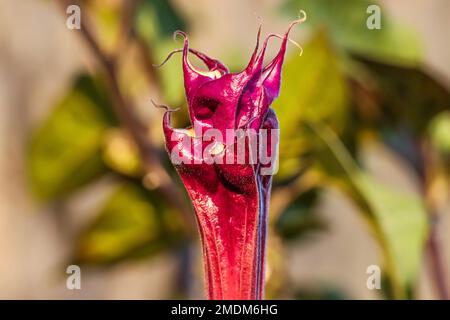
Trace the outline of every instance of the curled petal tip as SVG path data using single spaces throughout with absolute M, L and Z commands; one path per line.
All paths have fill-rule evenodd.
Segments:
M 171 113 L 166 111 L 164 114 L 163 119 L 163 129 L 167 140 L 168 134 L 169 132 L 170 134 L 173 130 L 173 129 L 171 125 Z M 167 141 L 166 144 L 168 146 L 170 145 L 170 141 L 165 140 Z
M 302 56 L 303 52 L 303 49 L 301 45 L 297 42 L 288 37 L 285 39 L 291 43 L 298 48 L 300 52 L 299 55 L 300 56 Z M 283 40 L 284 38 L 285 37 L 278 34 L 270 34 L 268 37 L 268 38 L 273 37 Z
M 157 104 L 152 98 L 151 101 L 154 107 L 159 109 L 163 109 L 165 112 L 164 111 L 163 122 L 163 128 L 165 132 L 165 133 L 172 132 L 173 129 L 171 125 L 171 116 L 172 112 L 176 112 L 176 111 L 180 110 L 180 108 L 172 109 L 167 106 L 162 104 Z
M 188 48 L 189 52 L 193 54 L 203 61 L 210 71 L 218 70 L 219 71 L 221 75 L 225 74 L 229 72 L 228 68 L 219 61 L 215 59 L 213 59 L 202 53 L 194 49 Z M 176 49 L 172 51 L 171 51 L 163 61 L 159 64 L 152 64 L 153 67 L 158 68 L 162 67 L 164 65 L 171 59 L 174 54 L 184 52 L 184 49 Z
M 173 34 L 173 38 L 175 42 L 178 36 L 181 36 L 185 42 L 188 38 L 188 37 L 187 33 L 181 30 L 176 30 Z
M 156 108 L 163 109 L 167 112 L 175 112 L 179 110 L 181 109 L 179 107 L 174 109 L 169 108 L 168 106 L 161 104 L 157 104 L 152 98 L 151 101 L 154 107 Z
M 305 11 L 304 10 L 300 10 L 299 12 L 299 16 L 297 20 L 292 21 L 287 30 L 285 34 L 284 38 L 290 40 L 288 37 L 290 32 L 295 25 L 300 24 L 306 21 L 307 17 L 307 15 Z
M 291 30 L 295 25 L 300 24 L 306 21 L 307 17 L 307 15 L 305 11 L 304 10 L 300 10 L 299 12 L 299 16 L 297 20 L 292 21 L 287 30 L 285 34 L 285 37 L 289 37 L 288 36 Z
M 153 67 L 158 68 L 159 68 L 166 64 L 176 52 L 177 53 L 183 52 L 183 49 L 176 49 L 172 51 L 171 51 L 163 61 L 159 64 L 152 64 Z
M 307 14 L 304 10 L 300 10 L 299 13 L 298 20 L 297 18 L 296 23 L 303 23 L 307 18 Z

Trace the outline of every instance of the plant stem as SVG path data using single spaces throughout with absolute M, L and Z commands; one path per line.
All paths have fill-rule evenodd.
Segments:
M 422 165 L 421 171 L 422 191 L 426 200 L 429 214 L 430 224 L 430 230 L 427 245 L 430 258 L 430 266 L 432 270 L 432 276 L 435 287 L 439 295 L 439 298 L 445 300 L 450 300 L 450 294 L 447 285 L 447 277 L 444 259 L 442 255 L 442 248 L 439 236 L 439 229 L 438 229 L 440 217 L 435 206 L 427 195 L 427 191 L 431 178 L 431 171 L 433 167 L 433 151 L 429 143 L 425 141 L 420 144 L 421 165 Z
M 443 260 L 441 243 L 439 238 L 438 229 L 438 224 L 439 218 L 436 214 L 432 219 L 428 245 L 429 252 L 431 260 L 432 275 L 436 288 L 439 293 L 441 299 L 446 300 L 450 300 L 450 295 L 447 286 L 447 281 L 445 269 L 444 267 L 445 263 Z

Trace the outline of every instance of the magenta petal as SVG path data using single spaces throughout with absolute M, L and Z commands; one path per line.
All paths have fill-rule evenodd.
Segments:
M 170 124 L 170 111 L 165 112 L 163 124 L 167 150 L 185 186 L 194 207 L 201 237 L 204 259 L 207 297 L 211 299 L 262 299 L 264 295 L 265 250 L 267 229 L 267 218 L 272 178 L 272 173 L 266 174 L 267 169 L 272 168 L 277 155 L 278 135 L 266 143 L 260 139 L 263 134 L 271 135 L 278 132 L 278 122 L 274 111 L 269 106 L 279 94 L 281 82 L 281 72 L 289 31 L 297 21 L 290 25 L 282 40 L 280 50 L 273 60 L 264 67 L 263 63 L 269 36 L 265 39 L 262 50 L 258 53 L 261 27 L 258 31 L 257 44 L 248 65 L 241 73 L 230 73 L 222 63 L 190 48 L 187 36 L 184 32 L 177 32 L 184 37 L 183 58 L 184 83 L 191 121 L 193 129 L 173 129 Z M 258 143 L 258 151 L 264 149 L 270 161 L 266 162 L 254 157 L 256 153 L 251 152 L 250 143 L 254 138 Z M 234 137 L 232 141 L 224 140 L 229 129 L 240 129 L 253 130 L 254 134 Z M 189 51 L 204 62 L 208 70 L 201 71 L 192 66 L 188 59 Z M 216 135 L 208 136 L 208 143 L 203 143 L 208 129 L 215 129 Z M 244 145 L 249 147 L 238 152 L 239 148 Z M 217 156 L 214 161 L 209 161 L 211 155 Z M 241 155 L 245 162 L 238 162 Z
M 190 49 L 190 52 L 197 56 L 197 57 L 203 61 L 211 72 L 218 71 L 219 75 L 221 76 L 225 74 L 229 73 L 229 71 L 227 67 L 223 65 L 219 60 L 213 59 L 202 53 L 194 49 Z

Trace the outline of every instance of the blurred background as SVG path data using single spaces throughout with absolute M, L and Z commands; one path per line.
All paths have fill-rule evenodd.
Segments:
M 193 212 L 184 191 L 164 152 L 161 122 L 162 111 L 153 107 L 150 99 L 181 109 L 174 117 L 178 126 L 188 126 L 181 70 L 181 55 L 176 55 L 160 69 L 152 66 L 163 61 L 169 52 L 183 45 L 171 37 L 176 29 L 188 31 L 191 46 L 223 62 L 236 72 L 246 66 L 254 46 L 258 24 L 263 21 L 263 33 L 284 33 L 289 22 L 297 18 L 300 9 L 307 11 L 308 21 L 294 29 L 290 37 L 302 46 L 304 54 L 290 44 L 284 66 L 281 96 L 274 104 L 281 126 L 280 167 L 274 183 L 270 213 L 267 277 L 267 299 L 449 299 L 450 282 L 450 41 L 450 2 L 446 0 L 346 1 L 328 0 L 171 0 L 88 0 L 77 2 L 81 9 L 81 31 L 66 28 L 66 7 L 78 1 L 22 0 L 0 0 L 0 299 L 191 299 L 203 297 L 202 263 Z M 81 266 L 81 290 L 66 289 L 66 268 L 73 263 Z M 381 6 L 381 29 L 369 30 L 366 25 L 369 4 Z M 381 290 L 368 290 L 368 266 L 380 265 L 382 280 Z M 280 43 L 272 41 L 268 58 L 275 53 Z

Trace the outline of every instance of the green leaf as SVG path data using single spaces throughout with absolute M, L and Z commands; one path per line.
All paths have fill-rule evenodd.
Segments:
M 149 47 L 155 63 L 158 64 L 163 61 L 172 50 L 180 48 L 180 43 L 173 41 L 172 36 L 175 30 L 181 30 L 186 31 L 186 23 L 182 17 L 178 15 L 176 10 L 172 6 L 170 2 L 164 1 L 156 1 L 144 0 L 141 4 L 138 10 L 135 22 L 135 27 L 136 31 Z M 185 103 L 184 98 L 184 86 L 182 72 L 179 61 L 181 61 L 181 55 L 172 58 L 178 61 L 170 61 L 164 65 L 161 69 L 155 67 L 155 72 L 159 73 L 163 92 L 164 102 L 172 106 L 179 107 Z
M 413 287 L 417 279 L 418 272 L 421 264 L 424 245 L 427 238 L 428 227 L 426 210 L 422 199 L 416 194 L 402 190 L 395 189 L 388 185 L 381 183 L 358 167 L 355 163 L 338 137 L 329 127 L 316 124 L 312 126 L 313 130 L 323 141 L 328 148 L 336 163 L 341 169 L 340 182 L 339 186 L 344 186 L 344 190 L 353 198 L 360 208 L 361 212 L 366 213 L 368 219 L 372 226 L 379 243 L 383 251 L 385 260 L 385 268 L 387 272 L 390 290 L 389 294 L 393 297 L 403 299 L 411 297 Z
M 395 66 L 377 62 L 367 59 L 361 57 L 357 57 L 365 68 L 365 72 L 370 76 L 371 87 L 365 86 L 367 91 L 378 99 L 377 103 L 380 110 L 377 111 L 378 117 L 372 120 L 376 125 L 380 125 L 385 128 L 389 126 L 396 131 L 403 128 L 406 128 L 416 135 L 420 135 L 424 133 L 428 126 L 431 119 L 442 111 L 449 110 L 450 106 L 450 92 L 446 87 L 421 68 L 414 68 Z M 364 108 L 363 104 L 360 109 Z
M 137 258 L 154 254 L 177 244 L 183 237 L 183 226 L 179 213 L 163 203 L 158 195 L 151 193 L 138 184 L 126 183 L 117 188 L 106 202 L 100 211 L 97 218 L 80 236 L 75 253 L 75 261 L 81 264 L 106 264 L 120 261 L 126 258 Z
M 442 154 L 446 155 L 450 155 L 450 110 L 442 112 L 432 119 L 429 130 L 431 138 L 433 144 Z
M 182 17 L 177 11 L 172 4 L 171 0 L 147 0 L 147 2 L 151 3 L 155 11 L 158 24 L 159 30 L 163 35 L 172 36 L 173 32 L 179 29 L 184 31 L 186 28 L 186 23 Z
M 381 9 L 381 28 L 370 30 L 367 26 L 367 20 L 370 15 L 366 10 L 370 5 L 377 4 L 377 1 L 365 0 L 289 0 L 283 9 L 291 15 L 301 9 L 306 10 L 308 17 L 306 24 L 314 28 L 326 28 L 330 33 L 333 40 L 342 48 L 368 57 L 372 57 L 384 61 L 406 65 L 416 65 L 423 59 L 423 54 L 421 46 L 415 33 L 408 27 L 399 25 L 389 18 L 386 12 Z
M 427 218 L 424 204 L 421 198 L 414 194 L 396 190 L 386 185 L 382 185 L 369 176 L 360 174 L 353 177 L 355 183 L 361 193 L 369 205 L 374 219 L 378 225 L 380 232 L 380 237 L 383 239 L 388 260 L 386 262 L 390 270 L 390 275 L 393 281 L 396 285 L 393 294 L 399 298 L 403 298 L 410 297 L 413 287 L 417 279 L 418 272 L 421 264 L 424 245 L 426 240 L 427 228 Z
M 101 158 L 101 147 L 104 130 L 116 122 L 110 111 L 111 104 L 107 98 L 103 87 L 100 82 L 84 75 L 78 78 L 70 92 L 57 103 L 52 112 L 39 129 L 32 136 L 30 141 L 27 159 L 27 168 L 31 188 L 37 196 L 44 200 L 62 197 L 88 183 L 106 171 Z
M 145 38 L 151 38 L 152 34 L 164 37 L 171 37 L 175 30 L 186 30 L 186 22 L 173 5 L 171 1 L 165 0 L 144 0 L 139 7 L 137 14 L 137 30 L 147 36 Z
M 275 101 L 274 106 L 278 116 L 281 130 L 280 145 L 280 158 L 279 171 L 275 177 L 278 180 L 284 180 L 300 173 L 308 162 L 308 155 L 315 151 L 316 145 L 310 131 L 304 128 L 303 123 L 308 122 L 326 121 L 336 132 L 341 132 L 345 126 L 348 106 L 348 99 L 346 83 L 341 71 L 336 55 L 325 33 L 321 32 L 316 34 L 304 48 L 303 56 L 292 56 L 287 60 L 283 69 L 283 79 L 280 97 Z
M 140 177 L 143 175 L 144 171 L 138 149 L 134 142 L 123 129 L 111 129 L 106 132 L 104 141 L 103 152 L 103 159 L 106 165 L 115 171 L 123 175 L 131 177 Z
M 82 6 L 82 19 L 86 19 L 84 15 L 89 15 L 89 23 L 92 30 L 95 30 L 95 39 L 101 49 L 109 54 L 113 54 L 117 47 L 121 30 L 122 16 L 121 12 L 123 8 L 120 1 L 85 1 Z

